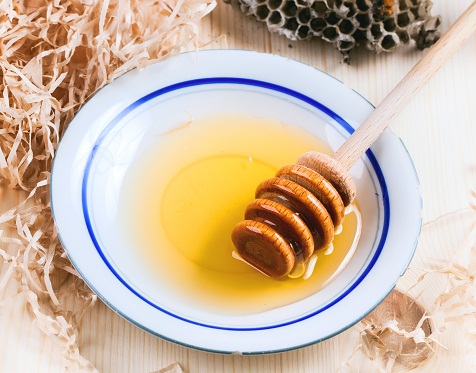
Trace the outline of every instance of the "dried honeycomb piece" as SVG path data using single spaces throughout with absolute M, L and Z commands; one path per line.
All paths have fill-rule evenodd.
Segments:
M 430 13 L 432 2 L 428 0 L 223 0 L 238 8 L 247 15 L 253 16 L 258 20 L 267 24 L 268 30 L 284 35 L 292 40 L 307 40 L 313 37 L 319 37 L 328 42 L 332 43 L 344 56 L 344 61 L 348 62 L 350 57 L 350 51 L 358 45 L 364 45 L 369 50 L 376 53 L 385 52 L 391 52 L 401 45 L 408 44 L 413 40 L 419 49 L 427 48 L 436 42 L 440 36 L 440 17 L 433 17 Z

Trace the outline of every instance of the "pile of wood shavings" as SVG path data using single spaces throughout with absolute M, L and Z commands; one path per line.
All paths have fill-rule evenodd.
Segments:
M 361 342 L 342 366 L 351 370 L 356 367 L 357 351 L 372 361 L 372 369 L 384 372 L 403 371 L 426 367 L 428 371 L 443 369 L 443 360 L 467 371 L 476 371 L 476 357 L 474 353 L 476 346 L 476 193 L 472 192 L 470 207 L 427 223 L 423 228 L 420 240 L 422 245 L 432 245 L 432 252 L 439 253 L 440 257 L 430 258 L 420 255 L 418 251 L 409 269 L 398 285 L 401 291 L 395 290 L 371 313 L 354 328 L 359 333 Z M 456 341 L 449 335 L 457 335 Z
M 56 336 L 64 347 L 65 367 L 71 369 L 82 368 L 93 369 L 92 365 L 79 355 L 76 340 L 78 322 L 84 311 L 97 300 L 72 267 L 61 246 L 52 219 L 49 202 L 49 181 L 52 162 L 59 140 L 77 110 L 100 88 L 115 78 L 134 68 L 140 68 L 198 44 L 198 21 L 211 11 L 215 5 L 214 0 L 13 0 L 0 2 L 0 190 L 5 187 L 23 190 L 20 203 L 0 216 L 0 255 L 3 259 L 2 274 L 0 278 L 0 295 L 4 295 L 4 290 L 11 280 L 16 279 L 31 314 L 37 324 L 46 334 Z

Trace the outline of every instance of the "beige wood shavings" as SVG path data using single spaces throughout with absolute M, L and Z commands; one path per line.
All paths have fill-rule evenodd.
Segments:
M 340 371 L 351 371 L 361 364 L 358 360 L 363 357 L 372 364 L 372 370 L 384 372 L 407 371 L 426 367 L 428 371 L 438 369 L 443 362 L 452 361 L 465 371 L 476 371 L 476 281 L 476 193 L 472 192 L 470 203 L 470 207 L 441 217 L 424 225 L 421 234 L 419 248 L 409 268 L 398 284 L 398 290 L 392 291 L 386 299 L 354 328 L 354 333 L 360 333 L 360 342 L 340 368 Z M 435 253 L 431 256 L 423 255 L 421 251 Z M 458 336 L 455 341 L 452 335 Z
M 80 356 L 76 340 L 79 320 L 86 309 L 95 303 L 96 297 L 86 286 L 67 258 L 58 238 L 51 215 L 49 200 L 49 181 L 52 162 L 59 140 L 76 112 L 97 90 L 115 78 L 132 69 L 142 67 L 198 45 L 198 21 L 211 11 L 215 5 L 215 0 L 8 0 L 0 3 L 0 193 L 5 187 L 25 190 L 18 205 L 0 215 L 0 253 L 3 263 L 0 279 L 0 302 L 4 297 L 4 291 L 14 279 L 19 285 L 19 296 L 23 296 L 33 319 L 46 334 L 54 336 L 64 349 L 65 370 L 94 370 L 93 366 Z

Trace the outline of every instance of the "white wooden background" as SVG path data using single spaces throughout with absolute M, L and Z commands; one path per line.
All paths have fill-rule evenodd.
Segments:
M 393 131 L 402 138 L 414 160 L 421 182 L 421 191 L 424 203 L 423 221 L 427 222 L 468 205 L 469 190 L 476 188 L 476 35 L 472 36 L 433 79 L 430 83 L 417 94 L 392 127 Z M 186 372 L 339 372 L 341 363 L 349 357 L 356 343 L 351 330 L 317 345 L 290 352 L 265 356 L 226 356 L 196 351 L 161 340 L 137 328 L 117 315 L 100 302 L 84 316 L 79 343 L 81 352 L 101 372 L 152 372 L 177 361 Z M 209 48 L 228 48 L 253 50 L 286 56 L 303 62 L 329 73 L 360 93 L 374 104 L 378 104 L 419 59 L 422 53 L 410 48 L 403 48 L 392 54 L 375 56 L 362 51 L 354 52 L 351 66 L 342 63 L 340 55 L 328 44 L 319 40 L 308 42 L 291 42 L 285 38 L 268 33 L 264 26 L 221 3 L 201 24 L 201 41 Z M 58 346 L 42 334 L 26 315 L 23 299 L 14 296 L 16 289 L 10 288 L 11 298 L 7 298 L 0 312 L 0 372 L 62 372 L 64 363 Z M 442 14 L 444 31 L 466 8 L 472 0 L 434 0 L 433 14 Z M 469 368 L 459 363 L 458 351 L 450 351 L 427 365 L 425 370 L 438 372 L 451 371 L 466 372 Z M 0 212 L 16 203 L 18 195 L 0 188 Z M 419 245 L 417 256 L 437 254 L 434 250 L 444 250 L 433 244 Z M 357 371 L 363 363 L 355 359 L 352 371 Z M 430 237 L 425 242 L 432 242 Z

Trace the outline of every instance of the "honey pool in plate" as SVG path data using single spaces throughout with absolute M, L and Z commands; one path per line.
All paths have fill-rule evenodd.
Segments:
M 278 169 L 285 165 L 294 163 L 300 154 L 312 150 L 331 154 L 331 150 L 319 138 L 303 129 L 271 119 L 229 113 L 193 120 L 167 133 L 157 135 L 148 145 L 125 176 L 118 216 L 120 224 L 144 265 L 148 277 L 163 284 L 183 298 L 183 302 L 209 311 L 235 315 L 262 312 L 296 302 L 313 294 L 326 285 L 342 268 L 347 259 L 356 231 L 356 216 L 348 213 L 344 221 L 342 233 L 334 237 L 334 251 L 330 255 L 319 254 L 313 274 L 307 279 L 294 279 L 278 280 L 266 277 L 246 264 L 232 257 L 233 246 L 230 235 L 234 225 L 242 219 L 247 205 L 254 197 L 254 192 L 259 183 L 273 176 Z

